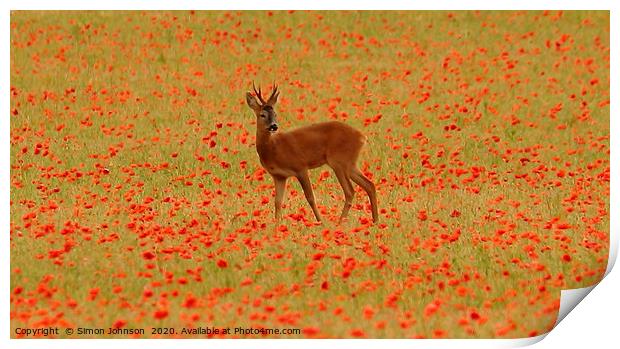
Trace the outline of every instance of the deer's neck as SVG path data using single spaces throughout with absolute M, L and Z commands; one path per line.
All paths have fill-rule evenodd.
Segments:
M 272 136 L 270 132 L 265 130 L 261 130 L 260 128 L 257 128 L 256 139 L 256 148 L 260 158 L 263 162 L 268 160 L 269 156 L 272 152 L 270 150 L 271 146 Z

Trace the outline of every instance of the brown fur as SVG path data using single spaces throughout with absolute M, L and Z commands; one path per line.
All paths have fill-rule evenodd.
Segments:
M 280 209 L 284 194 L 286 180 L 290 177 L 295 177 L 299 180 L 305 195 L 318 221 L 322 219 L 316 207 L 313 193 L 308 176 L 308 170 L 316 168 L 326 164 L 333 169 L 345 194 L 345 203 L 340 219 L 345 218 L 351 206 L 354 193 L 351 180 L 362 187 L 368 195 L 371 202 L 373 221 L 377 223 L 378 217 L 375 185 L 361 173 L 356 164 L 361 149 L 365 142 L 365 138 L 361 132 L 346 124 L 336 121 L 323 122 L 285 132 L 272 133 L 268 129 L 270 125 L 275 124 L 275 111 L 271 108 L 277 101 L 277 95 L 276 88 L 267 102 L 260 105 L 249 92 L 246 96 L 248 104 L 254 111 L 257 117 L 256 147 L 262 166 L 273 176 L 276 187 L 276 198 L 275 202 L 276 218 L 280 219 Z M 264 100 L 257 91 L 260 101 Z

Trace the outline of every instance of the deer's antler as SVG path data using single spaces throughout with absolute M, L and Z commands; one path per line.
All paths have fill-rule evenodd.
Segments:
M 271 105 L 274 103 L 277 98 L 279 93 L 277 91 L 278 89 L 277 84 L 276 86 L 274 81 L 273 86 L 273 90 L 266 104 Z
M 252 82 L 254 92 L 260 101 L 263 105 L 266 104 L 266 103 L 262 97 L 260 85 L 258 91 L 256 89 L 254 82 Z

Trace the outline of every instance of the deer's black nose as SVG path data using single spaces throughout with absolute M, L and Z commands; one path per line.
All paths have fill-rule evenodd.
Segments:
M 278 127 L 277 124 L 273 124 L 269 126 L 268 129 L 268 130 L 274 132 L 272 131 L 277 131 Z

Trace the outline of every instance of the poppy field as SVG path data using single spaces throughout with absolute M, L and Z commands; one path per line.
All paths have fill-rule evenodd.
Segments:
M 601 280 L 607 265 L 609 238 L 610 151 L 609 11 L 324 12 L 320 11 L 144 11 L 19 11 L 11 13 L 10 159 L 10 321 L 12 338 L 27 338 L 20 328 L 60 328 L 57 338 L 514 338 L 540 335 L 552 329 L 558 313 L 561 289 L 586 287 Z M 348 220 L 338 223 L 345 195 L 328 166 L 309 172 L 323 223 L 317 223 L 297 180 L 288 180 L 282 221 L 274 218 L 274 181 L 261 166 L 255 148 L 256 118 L 246 104 L 245 93 L 252 90 L 252 80 L 267 93 L 276 82 L 281 94 L 275 107 L 281 132 L 320 121 L 339 120 L 359 129 L 367 138 L 358 167 L 376 186 L 380 220 L 373 224 L 367 195 L 358 185 Z M 201 328 L 299 329 L 286 334 L 202 333 Z M 103 328 L 105 333 L 68 333 L 67 328 Z

